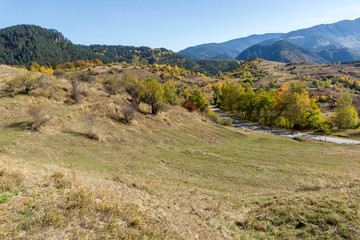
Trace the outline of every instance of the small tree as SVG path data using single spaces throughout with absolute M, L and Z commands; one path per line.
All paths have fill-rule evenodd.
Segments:
M 188 100 L 191 102 L 193 102 L 199 110 L 203 112 L 204 111 L 206 110 L 209 104 L 209 101 L 205 98 L 200 90 L 196 89 L 195 89 L 191 95 L 190 95 Z
M 334 129 L 334 125 L 331 121 L 327 120 L 325 120 L 321 122 L 319 126 L 320 131 L 322 131 L 325 135 L 325 136 L 330 134 L 333 129 Z
M 152 114 L 157 114 L 161 109 L 163 105 L 163 101 L 164 91 L 162 85 L 156 81 L 153 77 L 149 77 L 151 78 L 146 79 L 142 85 L 142 87 L 140 91 L 140 99 L 141 101 L 150 105 L 152 109 Z
M 222 95 L 222 91 L 221 90 L 222 86 L 221 82 L 219 82 L 213 85 L 213 92 L 214 92 L 213 96 L 214 104 L 218 106 L 222 105 L 221 104 L 220 96 Z
M 350 93 L 346 93 L 338 100 L 336 109 L 335 110 L 336 116 L 335 114 L 334 121 L 335 124 L 338 128 L 338 130 L 343 129 L 354 128 L 358 121 L 358 114 L 353 105 L 352 104 L 352 99 Z
M 164 97 L 165 101 L 171 105 L 176 105 L 178 103 L 178 99 L 176 91 L 176 85 L 173 80 L 168 80 L 164 87 Z

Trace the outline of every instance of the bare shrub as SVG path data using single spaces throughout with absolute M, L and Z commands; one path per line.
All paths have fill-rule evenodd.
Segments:
M 135 105 L 133 104 L 126 104 L 128 105 L 124 105 L 119 108 L 112 109 L 108 115 L 111 119 L 115 120 L 115 121 L 127 124 L 131 122 L 136 116 L 137 109 Z
M 74 78 L 71 78 L 70 82 L 72 87 L 71 90 L 71 96 L 70 94 L 71 99 L 73 99 L 75 103 L 78 103 L 80 100 L 81 94 L 81 90 L 79 86 L 79 82 L 77 78 L 73 77 Z
M 93 130 L 93 131 L 87 133 L 87 137 L 90 139 L 98 141 L 100 141 L 100 137 L 97 132 Z
M 28 94 L 31 91 L 36 89 L 40 87 L 40 77 L 36 76 L 34 73 L 28 72 L 22 72 L 17 74 L 14 78 L 6 82 L 5 82 L 3 90 L 4 91 L 9 94 L 20 93 Z
M 85 122 L 87 130 L 86 132 L 86 136 L 91 139 L 98 141 L 100 141 L 100 137 L 96 131 L 95 128 L 95 124 L 97 113 L 97 111 L 95 110 L 90 110 L 92 111 L 88 111 L 85 115 Z
M 48 75 L 43 75 L 40 79 L 39 85 L 40 83 L 40 87 L 42 90 L 42 95 L 45 97 L 49 98 L 49 99 L 53 97 L 53 95 L 57 93 L 58 90 L 54 82 L 52 77 Z
M 121 79 L 115 77 L 113 78 L 107 78 L 103 80 L 103 82 L 104 86 L 110 95 L 114 95 L 120 92 L 125 89 L 124 88 Z
M 97 112 L 94 110 L 90 110 L 92 111 L 88 111 L 85 115 L 85 120 L 88 132 L 89 132 L 93 131 L 95 122 L 95 119 L 97 115 Z
M 50 119 L 44 112 L 41 108 L 37 106 L 33 106 L 28 110 L 28 114 L 32 117 L 32 122 L 30 128 L 33 131 L 37 131 L 44 125 L 50 121 Z
M 91 75 L 93 75 L 93 72 L 91 71 L 87 71 L 89 72 L 82 72 L 77 75 L 77 77 L 80 81 L 87 82 L 94 82 L 95 78 Z
M 36 89 L 40 87 L 40 78 L 38 77 L 34 74 L 30 72 L 26 73 L 24 73 L 17 76 L 20 86 L 21 87 L 23 88 L 23 92 L 26 94 L 27 94 L 31 91 Z
M 2 89 L 6 94 L 11 95 L 13 96 L 16 92 L 18 85 L 18 81 L 15 79 L 8 81 L 4 83 L 3 89 Z
M 129 123 L 135 118 L 136 112 L 136 106 L 135 108 L 134 104 L 127 104 L 129 105 L 122 106 L 121 111 L 123 116 L 123 120 L 125 123 Z
M 60 70 L 57 70 L 53 72 L 53 75 L 57 77 L 61 78 L 66 76 L 65 72 Z

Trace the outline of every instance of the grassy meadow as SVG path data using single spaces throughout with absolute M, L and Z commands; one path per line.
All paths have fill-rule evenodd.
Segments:
M 120 123 L 109 117 L 109 112 L 128 100 L 126 93 L 108 97 L 100 83 L 82 83 L 87 93 L 78 104 L 64 104 L 68 93 L 64 91 L 49 99 L 39 92 L 28 95 L 4 96 L 0 98 L 0 239 L 325 239 L 360 239 L 360 147 L 356 146 L 296 140 L 264 133 L 218 125 L 196 112 L 191 113 L 179 106 L 169 107 L 157 115 L 147 114 L 148 106 L 142 105 L 143 113 L 139 113 L 131 124 Z M 41 106 L 50 117 L 50 122 L 37 133 L 26 129 L 26 125 L 30 120 L 26 110 L 33 105 Z M 99 142 L 86 137 L 87 125 L 83 115 L 95 105 L 97 110 L 94 128 L 99 136 Z M 66 82 L 58 81 L 59 87 L 67 87 Z

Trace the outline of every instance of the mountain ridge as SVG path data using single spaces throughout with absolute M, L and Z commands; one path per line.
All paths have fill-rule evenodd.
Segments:
M 235 57 L 248 47 L 254 44 L 261 42 L 265 40 L 272 39 L 283 35 L 283 33 L 269 33 L 267 34 L 254 34 L 247 37 L 239 38 L 231 40 L 221 43 L 208 43 L 190 47 L 180 51 L 177 53 L 196 59 L 203 60 L 216 58 L 218 56 L 225 55 L 229 56 L 230 59 Z M 235 49 L 234 51 L 231 49 Z
M 347 48 L 353 51 L 360 51 L 360 18 L 352 20 L 343 20 L 335 23 L 315 25 L 314 27 L 300 29 L 281 34 L 275 34 L 273 39 L 266 37 L 264 41 L 253 42 L 253 44 L 248 45 L 244 50 L 256 44 L 269 45 L 273 44 L 281 40 L 285 40 L 300 47 L 317 52 L 339 49 L 338 50 Z M 203 44 L 187 48 L 178 52 L 179 53 L 195 59 L 205 59 L 212 58 L 215 56 L 221 56 L 221 53 L 232 57 L 234 53 L 237 53 L 236 47 L 237 41 L 246 39 L 252 36 L 230 40 L 222 43 Z M 353 54 L 348 53 L 349 58 L 344 58 L 344 55 L 340 56 L 332 56 L 331 59 L 341 59 L 344 61 L 353 61 L 352 57 L 358 54 L 351 55 Z M 271 32 L 270 35 L 265 34 L 257 36 L 271 36 Z M 218 54 L 214 55 L 214 50 Z M 233 54 L 229 54 L 230 50 Z
M 305 62 L 324 63 L 328 63 L 327 60 L 319 56 L 315 53 L 311 51 L 297 46 L 284 40 L 280 40 L 273 44 L 269 45 L 256 44 L 243 51 L 236 59 L 246 61 L 252 58 L 262 58 L 268 60 L 280 62 L 299 62 L 303 61 Z

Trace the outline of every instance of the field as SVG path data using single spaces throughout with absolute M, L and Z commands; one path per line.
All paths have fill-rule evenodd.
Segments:
M 86 93 L 78 104 L 70 104 L 66 102 L 69 93 L 63 89 L 50 98 L 40 91 L 27 95 L 4 96 L 0 98 L 1 126 L 0 148 L 0 239 L 260 239 L 360 239 L 360 147 L 356 146 L 294 140 L 289 138 L 214 124 L 204 116 L 196 112 L 191 113 L 179 106 L 169 107 L 157 115 L 149 115 L 147 106 L 141 105 L 142 111 L 131 124 L 120 123 L 109 117 L 109 113 L 128 101 L 129 96 L 125 93 L 109 96 L 99 82 L 81 84 Z M 30 120 L 27 110 L 33 105 L 40 106 L 50 116 L 50 122 L 37 133 L 25 128 Z M 87 138 L 86 113 L 93 109 L 97 110 L 94 128 L 99 136 L 99 141 Z M 15 73 L 13 69 L 3 67 L 1 76 L 3 80 Z M 67 80 L 59 79 L 54 83 L 60 89 L 69 88 Z

